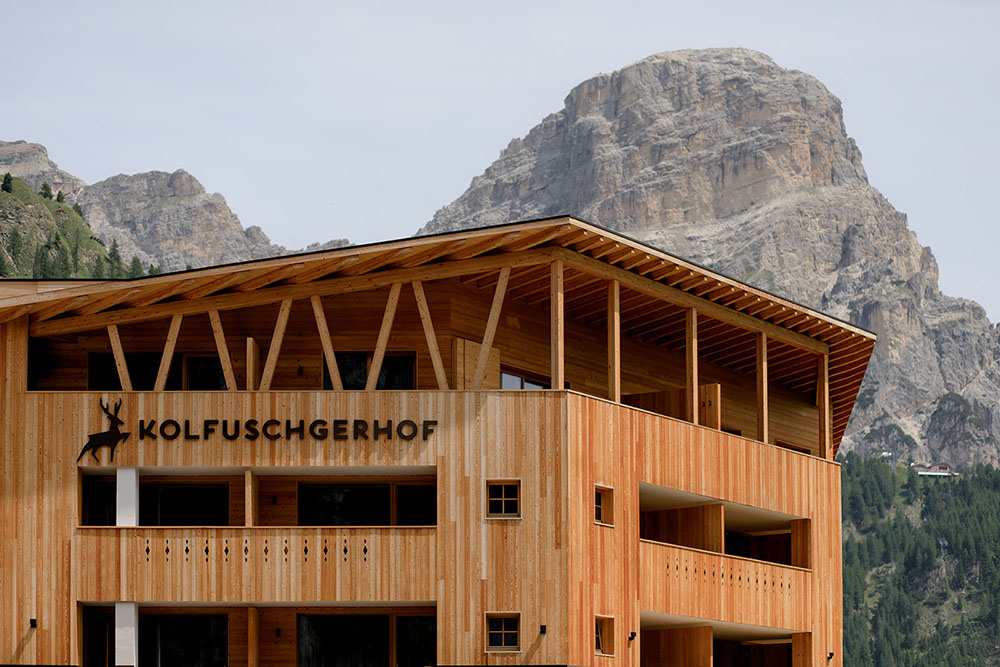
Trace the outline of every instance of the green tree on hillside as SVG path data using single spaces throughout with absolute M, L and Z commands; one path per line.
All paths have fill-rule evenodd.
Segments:
M 51 187 L 47 182 L 43 182 L 39 193 L 42 197 L 50 200 L 53 199 L 53 193 Z
M 8 172 L 3 175 L 2 187 L 1 185 L 0 188 L 3 192 L 11 193 L 13 189 L 13 179 L 11 174 Z
M 82 219 L 83 219 L 83 212 L 82 208 L 79 203 L 74 203 L 72 207 L 73 211 Z
M 59 203 L 63 203 L 65 202 L 65 198 L 63 193 L 60 189 L 57 194 L 56 197 L 56 201 Z
M 11 268 L 6 259 L 4 253 L 0 250 L 0 277 L 9 277 L 11 272 Z
M 133 256 L 128 273 L 128 278 L 133 279 L 139 278 L 145 275 L 141 262 L 137 256 Z
M 11 258 L 14 263 L 18 263 L 23 247 L 23 243 L 22 236 L 18 227 L 13 227 L 8 237 L 7 245 Z
M 94 264 L 91 270 L 91 274 L 94 279 L 104 279 L 106 276 L 106 259 L 101 256 L 97 256 L 94 260 Z
M 117 240 L 113 240 L 112 246 L 108 254 L 109 269 L 108 273 L 108 277 L 112 279 L 116 279 L 125 277 L 125 268 L 118 245 Z

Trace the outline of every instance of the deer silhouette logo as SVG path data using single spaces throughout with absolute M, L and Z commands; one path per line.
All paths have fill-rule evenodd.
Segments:
M 109 405 L 105 405 L 103 401 L 99 400 L 100 408 L 109 419 L 112 426 L 109 430 L 89 435 L 86 443 L 78 456 L 77 462 L 79 462 L 89 450 L 95 461 L 99 461 L 97 454 L 98 449 L 105 446 L 110 447 L 110 461 L 113 461 L 114 454 L 116 447 L 130 436 L 130 432 L 123 432 L 119 429 L 125 423 L 118 415 L 122 402 L 120 398 L 115 404 L 113 414 L 109 409 Z

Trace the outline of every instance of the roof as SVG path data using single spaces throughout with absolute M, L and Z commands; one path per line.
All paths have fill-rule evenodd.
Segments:
M 28 315 L 31 336 L 52 336 L 184 314 L 233 309 L 310 296 L 376 289 L 397 282 L 461 277 L 485 290 L 495 284 L 501 267 L 511 267 L 507 295 L 541 305 L 548 301 L 548 263 L 561 258 L 566 266 L 565 307 L 566 316 L 602 327 L 606 319 L 606 305 L 598 298 L 610 278 L 621 281 L 621 333 L 673 349 L 683 345 L 683 319 L 686 308 L 695 307 L 699 313 L 699 354 L 707 361 L 745 372 L 755 369 L 756 332 L 768 333 L 769 380 L 798 391 L 808 391 L 816 379 L 815 354 L 829 353 L 833 442 L 840 444 L 875 343 L 874 333 L 740 282 L 637 241 L 571 217 L 558 217 L 230 264 L 128 280 L 16 282 L 0 289 L 0 323 Z

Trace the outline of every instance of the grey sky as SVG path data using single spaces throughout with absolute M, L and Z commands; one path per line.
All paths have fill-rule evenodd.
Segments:
M 441 207 L 458 196 L 510 141 L 559 108 L 567 92 L 578 82 L 663 50 L 739 45 L 765 52 L 781 65 L 819 77 L 843 101 L 848 132 L 858 141 L 870 179 L 909 220 L 921 243 L 932 247 L 939 262 L 944 292 L 977 300 L 1000 321 L 994 164 L 1000 145 L 994 111 L 999 101 L 1000 3 L 971 1 L 763 2 L 688 0 L 684 2 L 425 2 L 20 2 L 0 0 L 0 63 L 0 140 L 24 139 L 45 144 L 58 165 L 92 183 L 118 173 L 186 168 L 211 191 L 221 192 L 245 225 L 259 224 L 273 240 L 293 248 L 338 237 L 364 242 L 410 235 Z

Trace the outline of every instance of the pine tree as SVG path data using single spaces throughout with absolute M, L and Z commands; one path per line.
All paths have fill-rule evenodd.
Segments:
M 82 219 L 83 219 L 83 212 L 82 208 L 79 203 L 74 203 L 72 207 L 73 211 Z
M 43 182 L 39 193 L 42 197 L 50 200 L 53 199 L 53 193 L 51 187 L 47 182 Z
M 12 260 L 15 264 L 19 262 L 20 257 L 23 246 L 23 242 L 21 234 L 18 227 L 13 227 L 8 237 L 8 250 Z
M 65 202 L 65 198 L 63 193 L 60 189 L 60 191 L 58 191 L 56 197 L 56 201 L 59 203 L 63 203 Z
M 94 279 L 105 279 L 105 265 L 106 261 L 104 257 L 100 256 L 95 257 L 95 258 L 91 273 Z
M 117 240 L 115 239 L 108 254 L 109 268 L 109 273 L 108 277 L 112 279 L 117 279 L 125 276 L 125 267 L 120 252 Z
M 133 256 L 128 273 L 128 278 L 135 279 L 142 277 L 145 275 L 141 262 L 137 256 Z
M 62 240 L 57 238 L 55 243 L 56 247 L 56 259 L 54 263 L 52 273 L 54 278 L 68 278 L 71 274 L 71 261 L 70 254 L 65 244 Z
M 150 265 L 150 267 L 147 275 L 151 276 L 156 275 L 162 274 L 162 270 L 160 266 L 156 265 Z
M 8 172 L 4 174 L 2 184 L 0 188 L 3 192 L 12 193 L 13 185 L 13 179 L 11 174 Z
M 81 237 L 81 233 L 80 229 L 76 229 L 74 235 L 73 242 L 71 248 L 71 255 L 74 274 L 79 272 L 79 254 Z
M 37 247 L 34 255 L 32 269 L 32 279 L 43 279 L 51 277 L 51 265 L 48 246 L 43 244 Z
M 10 267 L 3 252 L 0 250 L 0 277 L 9 277 L 10 273 Z

